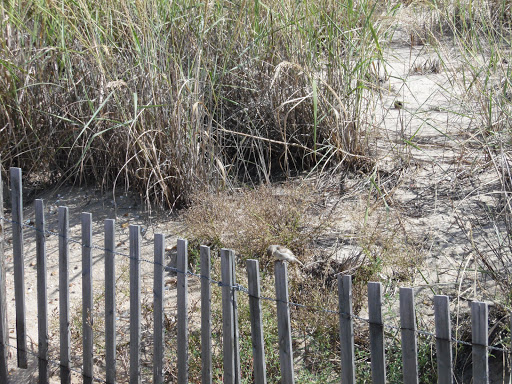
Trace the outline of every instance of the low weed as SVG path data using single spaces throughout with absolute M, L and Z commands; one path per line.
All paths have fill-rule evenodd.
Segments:
M 263 266 L 269 262 L 266 252 L 267 247 L 272 244 L 279 244 L 290 248 L 305 263 L 304 250 L 313 237 L 322 232 L 327 224 L 317 221 L 313 213 L 315 191 L 309 187 L 305 186 L 289 184 L 283 184 L 281 188 L 277 189 L 265 186 L 233 192 L 224 192 L 216 194 L 199 194 L 194 197 L 194 203 L 184 216 L 188 232 L 188 237 L 199 243 L 209 245 L 216 249 L 223 248 L 230 248 L 237 251 L 239 259 L 258 258 Z

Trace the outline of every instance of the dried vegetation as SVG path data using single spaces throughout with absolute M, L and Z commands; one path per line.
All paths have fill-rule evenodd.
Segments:
M 365 2 L 357 6 L 349 2 L 342 8 L 327 0 L 313 4 L 281 2 L 261 3 L 211 3 L 146 1 L 142 2 L 111 2 L 99 0 L 71 2 L 8 2 L 1 5 L 2 29 L 0 93 L 0 136 L 3 167 L 22 166 L 26 172 L 45 175 L 47 181 L 66 180 L 95 184 L 107 188 L 122 186 L 137 190 L 150 205 L 172 206 L 188 203 L 193 192 L 224 188 L 235 181 L 253 182 L 268 181 L 281 173 L 289 175 L 314 166 L 353 161 L 366 154 L 365 138 L 370 128 L 370 116 L 362 117 L 372 99 L 362 83 L 371 63 L 379 57 L 377 26 L 372 25 L 372 4 Z

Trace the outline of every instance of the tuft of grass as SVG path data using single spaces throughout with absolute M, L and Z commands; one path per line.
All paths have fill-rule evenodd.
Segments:
M 325 228 L 325 223 L 315 223 L 316 219 L 313 214 L 315 189 L 305 186 L 296 186 L 292 184 L 283 184 L 281 188 L 275 189 L 268 186 L 262 186 L 252 189 L 242 190 L 231 193 L 225 192 L 217 194 L 211 194 L 201 193 L 194 196 L 192 205 L 185 214 L 185 221 L 188 231 L 187 236 L 195 242 L 209 245 L 215 248 L 228 248 L 235 249 L 242 260 L 250 258 L 260 258 L 263 264 L 269 262 L 266 253 L 267 247 L 272 244 L 279 244 L 287 247 L 294 251 L 301 260 L 304 256 L 304 250 L 311 240 Z

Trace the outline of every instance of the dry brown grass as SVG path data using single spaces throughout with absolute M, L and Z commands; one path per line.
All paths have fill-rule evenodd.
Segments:
M 265 6 L 229 3 L 219 6 L 208 3 L 199 8 L 195 2 L 169 3 L 158 0 L 131 3 L 97 0 L 90 2 L 46 2 L 5 3 L 0 6 L 2 43 L 0 47 L 0 125 L 1 155 L 4 167 L 21 166 L 27 174 L 38 173 L 48 182 L 68 180 L 99 185 L 105 188 L 125 187 L 137 190 L 150 206 L 156 204 L 171 207 L 189 203 L 191 194 L 201 190 L 219 190 L 232 183 L 242 182 L 257 183 L 319 165 L 346 164 L 366 156 L 365 138 L 372 121 L 361 114 L 369 108 L 372 97 L 357 79 L 363 79 L 373 59 L 378 60 L 377 35 L 372 35 L 364 19 L 343 17 L 340 7 L 330 0 L 323 0 L 316 4 L 294 4 L 273 1 Z M 341 65 L 324 66 L 328 57 Z M 357 41 L 357 47 L 348 48 L 348 41 Z M 363 3 L 351 10 L 356 14 Z
M 267 262 L 266 248 L 273 243 L 283 245 L 293 250 L 301 260 L 305 256 L 304 250 L 314 237 L 319 235 L 326 225 L 325 223 L 318 223 L 313 211 L 313 207 L 315 203 L 315 190 L 311 187 L 287 183 L 278 188 L 267 186 L 262 186 L 255 188 L 215 194 L 200 193 L 194 196 L 191 208 L 186 212 L 185 217 L 189 237 L 203 244 L 208 244 L 218 248 L 234 248 L 242 259 L 253 258 L 259 258 Z

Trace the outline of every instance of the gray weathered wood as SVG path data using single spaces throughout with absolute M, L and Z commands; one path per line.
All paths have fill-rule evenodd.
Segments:
M 165 238 L 163 234 L 155 234 L 154 263 L 154 312 L 154 331 L 153 342 L 154 346 L 153 361 L 153 384 L 163 384 L 163 363 L 164 341 L 164 279 L 163 275 L 165 246 Z
M 66 384 L 71 382 L 71 377 L 70 362 L 71 358 L 70 349 L 70 314 L 69 291 L 69 213 L 67 207 L 59 207 L 58 215 L 59 225 L 59 310 L 60 332 L 60 375 L 62 384 Z
M 437 295 L 434 298 L 435 321 L 436 335 L 436 348 L 438 377 L 438 384 L 452 384 L 453 380 L 452 355 L 451 340 L 451 329 L 449 303 L 449 296 Z
M 353 330 L 352 305 L 352 276 L 348 275 L 338 275 L 337 281 L 338 283 L 339 309 L 340 338 L 341 354 L 341 365 L 342 369 L 341 374 L 342 378 L 341 382 L 344 384 L 351 384 L 355 383 L 354 334 Z
M 82 339 L 83 349 L 83 369 L 82 374 L 84 383 L 92 383 L 93 373 L 93 302 L 92 269 L 92 214 L 83 212 L 81 215 L 82 233 L 82 319 L 83 335 Z
M 264 344 L 262 315 L 260 298 L 261 292 L 260 286 L 259 265 L 258 260 L 250 259 L 246 261 L 248 280 L 248 287 L 250 314 L 253 358 L 254 374 L 254 384 L 267 384 L 266 373 L 266 368 Z
M 177 280 L 177 335 L 178 383 L 188 383 L 188 280 L 187 276 L 188 268 L 188 241 L 183 239 L 178 239 L 177 244 L 177 267 L 178 271 Z
M 0 161 L 0 382 L 6 383 L 8 379 L 8 332 L 7 305 L 6 278 L 4 246 L 4 233 L 6 226 L 6 222 L 4 219 L 4 211 L 2 169 Z
M 10 168 L 11 186 L 12 219 L 13 253 L 14 275 L 16 314 L 17 357 L 18 368 L 27 368 L 27 346 L 26 323 L 24 267 L 23 236 L 23 213 L 22 190 L 22 177 L 20 168 Z
M 400 288 L 400 311 L 401 333 L 402 354 L 403 368 L 403 380 L 404 384 L 418 384 L 417 344 L 416 331 L 415 311 L 414 304 L 414 292 L 412 288 Z
M 233 317 L 234 341 L 234 352 L 235 382 L 237 384 L 241 384 L 241 375 L 240 354 L 239 333 L 238 310 L 238 289 L 232 289 Z M 233 286 L 237 286 L 236 277 L 236 269 L 235 256 L 234 251 L 230 250 L 231 255 L 230 260 L 232 271 Z
M 369 319 L 370 341 L 371 363 L 372 379 L 372 383 L 377 384 L 386 384 L 386 372 L 385 351 L 384 334 L 382 316 L 382 287 L 381 283 L 373 282 L 368 282 L 368 301 Z
M 485 384 L 489 383 L 488 347 L 488 307 L 486 303 L 473 301 L 471 305 L 472 341 L 473 384 Z
M 36 252 L 37 270 L 37 296 L 38 318 L 38 360 L 39 384 L 45 384 L 49 382 L 48 355 L 48 313 L 47 290 L 47 265 L 45 225 L 44 206 L 43 200 L 37 199 L 35 203 Z
M 294 384 L 294 370 L 292 344 L 290 316 L 288 298 L 288 288 L 287 265 L 285 261 L 275 261 L 274 267 L 275 269 L 275 281 L 277 313 L 277 320 L 279 343 L 279 349 L 281 376 L 281 383 L 286 384 Z
M 201 344 L 202 384 L 212 384 L 212 360 L 211 351 L 212 347 L 211 336 L 211 288 L 210 281 L 211 277 L 210 270 L 210 248 L 206 246 L 201 246 L 200 251 L 201 288 Z
M 104 223 L 105 233 L 104 245 L 105 249 L 105 344 L 106 366 L 106 382 L 109 384 L 114 384 L 116 380 L 116 318 L 115 295 L 115 283 L 116 279 L 115 274 L 115 220 L 111 219 L 106 219 Z
M 140 351 L 141 323 L 140 321 L 141 311 L 141 296 L 140 273 L 141 236 L 140 226 L 136 225 L 130 225 L 129 229 L 130 239 L 130 384 L 141 384 Z
M 235 357 L 234 340 L 235 332 L 233 322 L 234 319 L 233 314 L 233 272 L 231 260 L 233 257 L 233 251 L 226 249 L 221 249 L 221 269 L 222 291 L 222 303 L 223 325 L 223 352 L 224 374 L 224 384 L 235 384 L 236 377 L 235 366 Z

